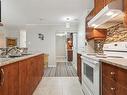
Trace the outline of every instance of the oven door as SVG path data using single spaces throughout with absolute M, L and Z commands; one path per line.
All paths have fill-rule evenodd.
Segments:
M 83 63 L 82 72 L 82 78 L 84 87 L 87 88 L 87 91 L 88 89 L 91 94 L 85 94 L 88 95 L 100 95 L 99 92 L 99 84 L 100 86 L 99 80 L 100 82 L 99 77 L 99 61 L 96 61 L 85 58 L 82 58 L 82 65 Z M 86 90 L 85 88 L 84 91 Z

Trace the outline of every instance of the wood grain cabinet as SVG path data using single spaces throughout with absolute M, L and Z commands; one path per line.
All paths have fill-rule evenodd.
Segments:
M 105 4 L 105 0 L 94 0 L 94 10 L 96 15 L 104 8 Z
M 127 0 L 124 0 L 124 11 L 127 12 Z
M 73 50 L 68 50 L 67 52 L 68 56 L 67 54 L 68 57 L 68 61 L 70 62 L 73 61 Z
M 105 6 L 113 1 L 114 0 L 94 0 L 94 7 L 92 11 L 90 12 L 86 18 L 86 38 L 87 40 L 98 39 L 105 39 L 107 33 L 106 30 L 101 29 L 97 30 L 99 29 L 94 29 L 90 27 L 88 27 L 88 22 L 100 12 Z M 126 22 L 127 24 L 127 21 L 125 20 Z M 125 18 L 126 20 L 127 18 Z M 126 3 L 126 0 L 125 1 Z
M 114 0 L 104 0 L 105 2 L 104 1 L 105 6 L 113 1 Z
M 77 53 L 77 74 L 79 78 L 80 83 L 82 83 L 82 67 L 81 58 L 81 54 Z
M 39 56 L 30 57 L 32 58 L 25 59 L 21 61 L 14 63 L 1 67 L 0 68 L 0 95 L 32 95 L 37 86 L 41 80 L 44 73 L 44 55 L 37 55 Z
M 100 39 L 105 39 L 107 34 L 107 30 L 105 29 L 99 29 L 87 28 L 86 36 L 87 40 L 95 39 L 93 40 Z
M 18 63 L 14 63 L 14 64 L 7 65 L 2 67 L 0 67 L 0 95 L 19 95 L 18 92 L 18 86 L 19 88 L 18 81 L 19 83 L 18 76 L 18 70 L 19 66 L 18 68 Z
M 127 79 L 126 81 L 127 75 L 127 70 L 119 68 L 115 66 L 104 63 L 102 63 L 102 95 L 127 95 Z
M 124 22 L 126 25 L 127 27 L 127 0 L 124 0 L 124 11 L 125 13 Z
M 40 56 L 37 56 L 30 58 L 26 60 L 20 61 L 19 64 L 19 68 L 20 66 L 19 71 L 19 95 L 32 95 L 32 94 L 36 88 L 42 78 L 42 77 L 44 73 L 44 64 L 43 60 L 44 62 L 43 57 L 44 59 L 43 55 L 38 55 Z

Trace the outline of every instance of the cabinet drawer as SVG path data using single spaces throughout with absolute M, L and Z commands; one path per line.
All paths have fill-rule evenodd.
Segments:
M 124 87 L 117 83 L 116 89 L 117 87 L 116 94 L 117 95 L 127 95 L 127 88 Z
M 103 87 L 102 95 L 115 95 L 109 92 L 105 89 Z
M 118 73 L 117 77 L 118 76 L 117 82 L 124 87 L 127 88 L 127 70 L 126 70 L 119 68 Z
M 115 81 L 111 80 L 108 78 L 103 76 L 103 78 L 102 78 L 102 83 L 103 85 L 102 85 L 103 91 L 105 90 L 108 91 L 111 95 L 115 95 L 115 90 L 116 90 L 116 82 Z M 102 94 L 105 95 L 105 94 Z M 104 92 L 103 92 L 104 93 Z
M 104 76 L 108 77 L 113 80 L 116 81 L 117 81 L 117 76 L 118 68 L 114 66 L 104 63 L 102 65 L 102 72 Z

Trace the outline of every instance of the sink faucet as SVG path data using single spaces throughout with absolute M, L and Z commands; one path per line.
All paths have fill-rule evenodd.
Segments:
M 7 48 L 6 51 L 6 55 L 9 55 L 9 52 L 10 54 L 13 49 L 16 53 L 20 52 L 20 48 L 15 46 L 16 47 Z

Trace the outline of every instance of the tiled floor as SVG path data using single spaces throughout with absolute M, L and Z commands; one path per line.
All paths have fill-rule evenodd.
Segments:
M 79 82 L 77 77 L 44 77 L 38 86 L 33 95 L 84 95 L 82 91 L 81 86 Z
M 57 63 L 57 66 L 55 67 L 49 67 L 45 69 L 44 77 L 77 77 L 76 70 L 73 66 L 72 63 L 59 63 L 61 62 Z

